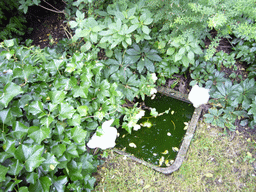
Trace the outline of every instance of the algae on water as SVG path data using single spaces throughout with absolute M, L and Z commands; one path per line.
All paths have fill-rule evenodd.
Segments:
M 160 166 L 170 166 L 174 161 L 184 136 L 186 132 L 187 123 L 192 117 L 194 110 L 193 105 L 158 93 L 152 101 L 150 97 L 145 99 L 145 105 L 151 108 L 155 108 L 158 114 L 162 113 L 160 116 L 154 117 L 150 115 L 150 110 L 146 110 L 145 116 L 137 123 L 141 123 L 141 129 L 134 131 L 130 134 L 125 130 L 121 129 L 118 130 L 120 134 L 116 141 L 116 147 L 119 149 L 125 149 L 126 152 L 134 155 L 135 157 L 140 158 L 150 163 Z M 169 110 L 169 114 L 165 112 Z

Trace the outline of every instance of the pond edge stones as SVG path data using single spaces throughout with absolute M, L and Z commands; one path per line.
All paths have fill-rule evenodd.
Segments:
M 199 118 L 201 114 L 202 109 L 199 105 L 199 107 L 195 109 L 185 135 L 182 143 L 180 147 L 179 151 L 173 164 L 168 167 L 159 167 L 143 160 L 137 158 L 130 154 L 123 151 L 117 150 L 119 149 L 114 149 L 115 152 L 122 155 L 126 156 L 135 161 L 151 168 L 157 171 L 167 175 L 179 169 L 183 162 L 190 144 L 192 138 L 193 138 Z M 157 91 L 167 96 L 172 97 L 176 99 L 181 100 L 188 103 L 192 103 L 188 100 L 188 96 L 187 94 L 183 94 L 177 91 L 164 87 L 157 87 Z

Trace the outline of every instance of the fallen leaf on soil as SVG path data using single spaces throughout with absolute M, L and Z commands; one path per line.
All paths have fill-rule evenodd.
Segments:
M 205 176 L 209 178 L 213 177 L 213 174 L 209 173 L 206 173 Z

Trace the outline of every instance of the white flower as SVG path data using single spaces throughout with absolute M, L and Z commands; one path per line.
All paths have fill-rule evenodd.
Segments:
M 140 125 L 136 124 L 133 129 L 135 130 L 133 131 L 136 131 L 140 129 L 142 127 Z
M 154 82 L 158 79 L 155 73 L 152 73 L 151 76 L 151 78 Z
M 150 95 L 152 95 L 156 93 L 157 93 L 157 89 L 153 88 L 151 88 L 150 93 Z
M 135 119 L 139 120 L 140 119 L 145 115 L 145 111 L 144 110 L 140 110 L 140 111 L 137 115 L 136 113 Z
M 112 148 L 115 146 L 115 142 L 117 135 L 117 129 L 113 127 L 110 127 L 114 120 L 115 119 L 110 119 L 112 120 L 107 121 L 102 124 L 102 134 L 101 136 L 97 136 L 95 132 L 94 134 L 86 145 L 90 148 L 99 148 L 103 149 L 103 150 L 108 148 Z
M 188 99 L 192 102 L 194 107 L 196 108 L 200 106 L 202 104 L 207 104 L 209 100 L 210 95 L 209 94 L 209 90 L 204 88 L 199 87 L 198 85 L 194 85 L 191 90 L 189 94 Z

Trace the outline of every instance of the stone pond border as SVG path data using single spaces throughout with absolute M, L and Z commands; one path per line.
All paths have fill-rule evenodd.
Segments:
M 179 169 L 183 162 L 190 144 L 192 138 L 193 138 L 198 121 L 201 114 L 202 109 L 203 108 L 199 107 L 195 109 L 193 115 L 190 122 L 189 123 L 187 130 L 182 143 L 175 160 L 173 164 L 171 166 L 167 167 L 160 167 L 147 162 L 138 158 L 137 158 L 130 154 L 120 150 L 114 148 L 114 152 L 125 156 L 135 161 L 151 168 L 157 171 L 167 175 L 170 174 Z M 183 94 L 177 91 L 164 87 L 157 87 L 158 92 L 174 98 L 177 99 L 190 103 L 188 99 L 188 95 L 187 94 Z

